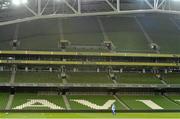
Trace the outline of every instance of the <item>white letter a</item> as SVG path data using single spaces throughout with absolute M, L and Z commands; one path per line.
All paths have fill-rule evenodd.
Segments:
M 63 108 L 48 101 L 43 99 L 44 100 L 40 99 L 30 99 L 29 101 L 21 105 L 15 107 L 12 109 L 23 109 L 29 107 L 35 108 L 42 107 L 47 107 L 51 109 L 61 109 L 61 110 L 65 108 Z

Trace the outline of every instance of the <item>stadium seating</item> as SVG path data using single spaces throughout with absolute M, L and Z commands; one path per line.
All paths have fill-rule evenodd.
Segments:
M 62 50 L 59 46 L 59 42 L 64 36 L 64 40 L 70 41 L 71 45 L 67 49 L 67 51 L 88 51 L 103 52 L 107 50 L 103 48 L 104 37 L 97 19 L 97 17 L 79 17 L 77 18 L 66 18 L 61 20 L 55 19 L 41 20 L 37 20 L 29 22 L 24 22 L 19 24 L 18 40 L 18 44 L 17 49 L 24 50 Z M 150 47 L 150 45 L 144 35 L 137 23 L 134 16 L 104 16 L 99 18 L 110 41 L 112 41 L 116 51 L 127 52 L 154 52 Z M 149 14 L 145 15 L 138 16 L 136 17 L 140 22 L 154 43 L 160 46 L 160 53 L 180 53 L 180 47 L 179 49 L 180 40 L 179 42 L 180 37 L 179 34 L 178 29 L 169 18 L 172 16 L 156 14 L 154 15 Z M 0 28 L 0 33 L 1 31 L 0 38 L 1 36 L 0 45 L 0 50 L 8 50 L 12 49 L 12 40 L 15 33 L 16 25 L 7 25 L 9 26 L 4 26 Z M 60 30 L 59 21 L 63 25 L 63 37 L 61 37 Z M 177 19 L 172 18 L 178 25 L 180 24 Z M 98 48 L 93 48 L 92 46 L 96 46 Z M 87 48 L 82 46 L 89 46 Z
M 29 22 L 25 22 L 20 24 L 19 29 L 19 36 L 18 38 L 20 42 L 20 46 L 16 49 L 20 49 L 37 50 L 58 50 L 58 44 L 60 39 L 60 35 L 58 25 L 58 20 L 54 19 L 55 20 L 40 20 Z
M 44 36 L 35 36 L 37 37 L 33 37 L 29 38 L 29 37 L 20 41 L 20 46 L 16 49 L 25 50 L 41 50 L 45 51 L 50 50 L 57 50 L 61 48 L 58 48 L 58 38 L 54 38 L 57 36 L 46 36 L 48 37 Z M 34 43 L 36 44 L 33 44 Z
M 155 75 L 148 73 L 116 73 L 117 79 L 115 80 L 119 83 L 123 83 L 134 84 L 161 84 L 161 82 L 157 77 L 156 79 Z
M 165 109 L 169 110 L 174 109 L 179 109 L 180 107 L 180 106 L 167 98 L 163 96 L 159 95 L 139 95 L 137 96 L 133 95 L 135 96 L 131 95 L 120 95 L 118 96 L 120 100 L 121 100 L 127 105 L 129 105 L 127 106 L 131 108 L 129 109 L 140 110 L 149 110 L 153 108 L 153 107 L 156 108 L 156 104 L 162 108 L 160 109 Z M 143 102 L 142 104 L 142 100 L 145 100 L 146 102 L 151 101 L 150 104 L 152 106 L 151 108 L 146 105 Z M 152 103 L 153 102 L 155 103 L 155 105 Z
M 67 98 L 69 103 L 72 110 L 100 110 L 111 109 L 111 105 L 114 104 L 116 105 L 116 109 L 119 110 L 127 110 L 127 107 L 132 110 L 166 110 L 172 110 L 179 109 L 180 107 L 180 96 L 178 95 L 169 95 L 165 96 L 156 94 L 157 95 L 151 94 L 147 94 L 141 95 L 143 94 L 130 95 L 132 94 L 120 95 L 120 93 L 117 97 L 119 98 L 115 98 L 111 95 L 103 94 L 91 94 L 87 95 L 75 94 L 69 94 L 71 95 L 67 95 Z M 62 96 L 54 94 L 52 95 L 44 94 L 38 93 L 40 94 L 34 93 L 16 93 L 13 102 L 12 101 L 11 109 L 25 110 L 65 110 L 66 108 L 65 103 L 62 97 Z M 0 104 L 0 109 L 4 109 L 7 103 L 8 95 L 7 93 L 0 93 L 0 98 L 2 98 Z
M 107 73 L 104 73 L 100 72 L 102 73 L 92 72 L 71 72 L 73 73 L 68 73 L 67 78 L 68 83 L 113 83 L 111 79 L 110 80 Z
M 23 71 L 21 72 L 19 71 L 16 73 L 15 82 L 20 83 L 61 83 L 62 81 L 62 80 L 60 76 L 58 76 L 58 73 L 54 72 L 23 72 Z
M 98 95 L 70 95 L 66 96 L 68 97 L 71 108 L 75 110 L 88 110 L 97 109 L 95 110 L 102 109 L 111 109 L 111 105 L 110 106 L 109 108 L 108 103 L 110 104 L 113 104 L 114 101 L 114 105 L 115 103 L 117 109 L 121 109 L 123 110 L 125 109 L 113 96 L 109 95 L 100 95 L 96 94 Z M 106 106 L 104 105 L 106 102 Z M 75 101 L 78 100 L 80 101 Z M 99 107 L 102 106 L 104 107 Z
M 8 93 L 4 93 L 0 92 L 0 110 L 6 109 L 4 108 L 6 107 L 9 95 Z
M 71 43 L 71 45 L 80 45 L 94 46 L 98 46 L 102 44 L 104 39 L 98 23 L 96 17 L 79 17 L 77 18 L 71 18 L 63 19 L 63 25 L 64 39 L 70 41 Z
M 18 71 L 16 74 L 15 78 L 15 82 L 18 83 L 62 83 L 62 80 L 61 75 L 55 72 L 30 72 Z M 113 82 L 113 80 L 109 77 L 108 73 L 102 72 L 68 72 L 67 74 L 66 81 L 69 83 L 88 83 L 107 84 L 112 84 Z M 154 74 L 146 73 L 115 73 L 115 81 L 118 83 L 123 84 L 121 83 L 128 84 L 162 84 L 161 80 L 158 79 Z M 1 80 L 2 82 L 7 79 L 2 80 L 4 79 Z M 8 77 L 4 74 L 6 76 L 3 76 L 7 78 Z M 175 75 L 174 77 L 176 77 Z
M 109 50 L 107 48 L 98 46 L 96 47 L 90 47 L 92 46 L 88 47 L 84 46 L 86 47 L 76 47 L 78 46 L 74 47 L 70 46 L 71 47 L 67 47 L 66 50 L 68 52 L 73 52 L 71 51 L 76 52 L 109 52 Z
M 174 25 L 170 19 L 170 16 L 166 15 L 156 14 L 158 15 L 148 15 L 141 17 L 138 18 L 145 29 L 151 38 L 156 44 L 160 46 L 160 52 L 163 53 L 180 53 L 180 47 L 179 49 L 180 39 L 178 28 Z
M 61 108 L 65 109 L 66 108 L 63 100 L 62 96 L 54 95 L 44 95 L 33 93 L 18 93 L 17 95 L 16 93 L 11 107 L 13 109 L 18 109 L 31 110 L 35 109 L 33 110 L 43 110 L 41 109 L 45 110 L 58 109 L 63 109 Z M 27 106 L 27 102 L 28 103 L 31 105 L 37 105 L 32 107 L 31 106 Z M 43 105 L 41 104 L 47 105 L 49 106 L 37 106 L 39 105 Z
M 34 52 L 30 55 L 25 51 L 26 55 L 17 54 L 12 57 L 16 60 L 22 59 L 41 60 L 41 56 L 44 62 L 46 60 L 51 60 L 49 66 L 42 63 L 43 64 L 31 65 L 31 61 L 27 62 L 10 60 L 13 53 L 8 54 L 1 52 L 1 60 L 2 69 L 10 68 L 9 69 L 15 68 L 15 80 L 10 82 L 13 77 L 12 72 L 6 71 L 0 71 L 0 83 L 10 83 L 9 86 L 2 86 L 3 91 L 5 87 L 9 87 L 9 92 L 14 93 L 14 100 L 12 97 L 12 102 L 11 109 L 26 110 L 63 110 L 68 109 L 68 101 L 72 110 L 100 110 L 111 109 L 112 104 L 116 104 L 116 109 L 121 110 L 149 110 L 157 109 L 161 110 L 165 109 L 170 110 L 175 109 L 180 109 L 180 98 L 179 94 L 164 94 L 164 91 L 175 90 L 180 82 L 180 73 L 161 73 L 162 79 L 161 80 L 151 73 L 133 72 L 131 71 L 146 69 L 156 71 L 156 70 L 161 71 L 165 69 L 171 70 L 171 65 L 175 70 L 179 65 L 176 61 L 178 55 L 174 53 L 180 53 L 180 40 L 179 29 L 171 20 L 169 15 L 149 14 L 139 14 L 135 17 L 134 15 L 108 16 L 96 16 L 49 19 L 46 20 L 42 19 L 19 23 L 19 26 L 9 25 L 0 27 L 0 50 L 12 50 L 11 42 L 16 36 L 15 34 L 15 29 L 19 30 L 17 38 L 19 43 L 16 51 L 21 50 L 46 50 L 50 52 L 49 54 L 41 55 L 33 54 Z M 160 53 L 173 53 L 167 55 L 147 54 L 154 52 L 150 47 L 150 45 L 142 31 L 136 20 L 138 20 L 150 37 L 152 41 L 160 47 Z M 65 48 L 65 51 L 76 51 L 77 53 L 70 53 L 66 54 L 62 52 L 55 53 L 50 51 L 61 50 L 59 45 L 60 40 L 66 40 L 70 42 L 70 45 Z M 1 90 L 0 95 L 0 109 L 6 109 L 9 97 L 9 93 L 3 93 Z M 105 34 L 112 43 L 114 47 L 112 53 L 104 46 L 104 37 L 102 31 L 101 26 L 100 21 L 104 28 Z M 108 69 L 114 71 L 119 71 L 122 67 L 124 72 L 113 72 L 110 78 L 108 72 L 96 72 L 96 68 L 100 68 L 100 71 L 104 71 Z M 47 67 L 52 67 L 53 70 L 56 69 L 66 72 L 61 78 L 61 72 L 55 72 L 43 71 Z M 38 71 L 20 71 L 26 67 L 32 67 L 32 69 L 38 69 Z M 55 94 L 48 94 L 49 90 L 55 90 Z M 90 56 L 80 52 L 92 52 Z M 131 66 L 126 66 L 127 62 L 132 62 Z M 59 87 L 50 83 L 62 84 Z M 52 61 L 57 61 L 59 65 L 55 65 Z M 72 70 L 78 68 L 77 72 L 71 72 Z M 148 85 L 134 85 L 132 84 L 150 84 Z M 180 22 L 176 20 L 175 21 L 180 27 Z M 93 53 L 95 52 L 110 52 L 108 53 Z M 68 62 L 58 62 L 61 59 Z M 26 91 L 39 92 L 37 93 L 31 93 Z M 130 52 L 128 53 L 114 53 L 119 52 Z M 76 65 L 70 65 L 72 61 Z M 106 61 L 111 62 L 112 65 L 108 64 Z M 100 59 L 96 54 L 103 57 Z M 75 60 L 82 61 L 81 63 L 75 61 Z M 43 93 L 38 90 L 45 90 Z M 145 64 L 150 66 L 145 68 Z M 32 84 L 24 84 L 22 83 L 34 83 Z M 63 35 L 61 34 L 61 30 L 63 30 Z M 91 60 L 98 61 L 94 63 Z M 154 84 L 163 84 L 161 85 L 152 85 Z M 169 84 L 178 84 L 176 85 L 167 85 Z M 60 92 L 64 95 L 59 95 Z M 133 53 L 135 52 L 142 52 L 140 53 Z M 143 55 L 147 53 L 146 57 Z M 91 92 L 89 95 L 87 91 Z M 38 84 L 39 83 L 46 83 L 44 84 Z M 90 71 L 94 69 L 94 72 Z M 151 91 L 157 91 L 152 93 Z M 101 92 L 106 92 L 105 94 Z M 140 92 L 144 94 L 139 94 Z
M 1 26 L 0 29 L 0 39 L 1 37 L 0 42 L 0 50 L 11 50 L 12 48 L 11 44 L 14 37 L 15 25 L 10 25 L 6 26 Z
M 176 18 L 177 17 L 172 17 L 174 18 L 170 18 L 179 26 L 180 26 L 180 22 L 178 17 Z M 179 30 L 179 27 L 178 28 Z
M 166 94 L 166 97 L 175 103 L 179 104 L 180 106 L 180 95 L 178 94 Z
M 162 77 L 165 82 L 169 84 L 180 84 L 180 73 L 168 73 L 166 74 L 162 74 Z
M 0 71 L 0 83 L 9 82 L 10 80 L 11 72 L 5 71 L 1 72 L 3 71 Z
M 102 17 L 101 20 L 104 26 L 106 34 L 107 34 L 110 41 L 112 41 L 112 42 L 116 48 L 116 51 L 127 52 L 152 52 L 150 48 L 150 46 L 147 41 L 145 37 L 137 24 L 134 17 L 124 17 L 111 16 L 107 17 Z

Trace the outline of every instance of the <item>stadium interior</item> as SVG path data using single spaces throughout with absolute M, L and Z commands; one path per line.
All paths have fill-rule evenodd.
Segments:
M 13 16 L 17 11 L 9 11 L 10 16 L 3 17 L 0 22 L 0 111 L 25 111 L 29 110 L 33 111 L 42 110 L 47 111 L 60 110 L 75 111 L 110 110 L 112 104 L 116 104 L 116 109 L 120 111 L 142 111 L 163 110 L 167 111 L 171 110 L 180 110 L 180 22 L 180 18 L 177 14 L 173 14 L 156 12 L 120 14 L 88 15 L 83 15 L 68 17 L 41 18 L 19 22 L 1 24 L 12 20 L 29 17 L 30 13 L 24 14 L 18 12 L 19 17 Z M 114 5 L 116 0 L 105 0 L 110 6 L 110 7 L 100 0 L 97 1 L 89 0 L 89 3 L 83 3 L 82 12 L 94 10 L 107 11 Z M 140 0 L 134 0 L 137 2 L 132 2 L 132 0 L 121 0 L 123 10 L 138 8 L 142 6 L 147 8 L 144 2 L 139 6 Z M 71 0 L 66 0 L 70 3 L 60 3 L 67 7 L 59 7 L 60 12 L 68 13 L 77 10 L 75 2 L 75 8 L 72 8 Z M 51 8 L 51 4 L 44 12 L 48 14 Z M 7 10 L 0 11 L 0 15 Z M 92 6 L 86 5 L 92 2 Z M 150 5 L 153 0 L 149 0 Z M 20 10 L 25 8 L 15 8 Z M 166 9 L 166 3 L 163 8 Z M 170 4 L 175 7 L 175 4 Z

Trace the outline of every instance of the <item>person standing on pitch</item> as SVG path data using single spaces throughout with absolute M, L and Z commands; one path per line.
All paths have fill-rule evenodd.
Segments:
M 115 112 L 116 110 L 115 104 L 112 104 L 111 110 L 112 108 L 112 114 L 115 115 L 117 113 Z

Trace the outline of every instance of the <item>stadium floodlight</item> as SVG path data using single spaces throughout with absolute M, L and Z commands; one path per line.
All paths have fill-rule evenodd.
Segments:
M 21 0 L 22 5 L 23 4 L 25 4 L 29 1 L 25 0 Z
M 58 2 L 63 2 L 65 0 L 55 0 Z
M 12 0 L 12 3 L 15 5 L 25 4 L 29 1 L 25 0 Z
M 20 5 L 21 1 L 20 3 L 20 0 L 12 0 L 12 3 L 15 5 Z

